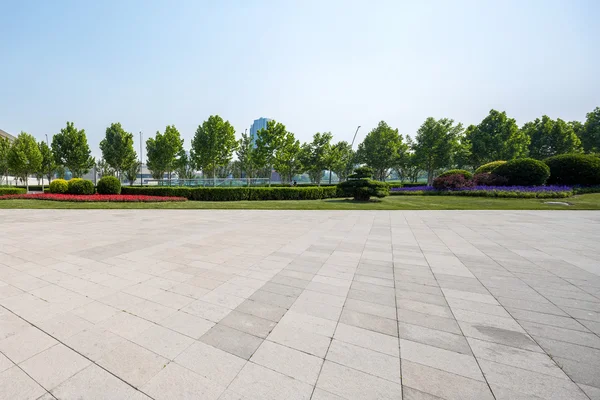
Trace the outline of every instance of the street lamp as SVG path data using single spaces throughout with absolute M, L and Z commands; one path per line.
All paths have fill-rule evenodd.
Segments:
M 357 134 L 361 126 L 358 126 L 355 133 L 351 144 L 351 148 L 353 148 L 353 145 L 355 141 Z
M 142 145 L 143 141 L 142 138 L 143 136 L 142 131 L 139 132 L 140 136 L 140 186 L 143 186 L 143 154 Z

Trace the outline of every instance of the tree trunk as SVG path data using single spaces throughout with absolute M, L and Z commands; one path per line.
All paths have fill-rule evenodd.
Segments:
M 428 177 L 427 184 L 428 186 L 432 186 L 433 180 L 433 169 L 428 169 Z
M 29 188 L 28 179 L 29 176 L 26 172 L 25 177 L 26 185 L 26 189 L 27 193 L 29 192 Z
M 330 167 L 329 172 L 329 184 L 333 183 L 332 182 L 332 171 Z

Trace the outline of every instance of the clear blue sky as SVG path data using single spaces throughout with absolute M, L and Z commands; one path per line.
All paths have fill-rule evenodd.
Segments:
M 585 114 L 600 104 L 600 2 L 596 0 L 457 1 L 346 0 L 132 1 L 20 1 L 0 0 L 0 55 L 0 128 L 14 134 L 25 130 L 40 139 L 58 132 L 68 119 L 86 130 L 94 155 L 99 155 L 98 144 L 110 122 L 121 122 L 129 132 L 143 131 L 145 137 L 174 123 L 184 136 L 187 149 L 197 126 L 211 114 L 219 114 L 233 124 L 239 136 L 256 118 L 266 116 L 282 122 L 304 142 L 316 132 L 331 131 L 336 140 L 351 140 L 357 124 L 362 126 L 357 142 L 381 120 L 412 136 L 427 116 L 452 118 L 466 125 L 479 122 L 491 108 L 505 110 L 521 124 L 544 114 L 569 120 L 585 118 Z

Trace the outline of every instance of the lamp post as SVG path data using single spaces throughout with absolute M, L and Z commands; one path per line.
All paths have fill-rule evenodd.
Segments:
M 48 162 L 48 168 L 49 176 L 48 174 L 49 185 L 51 182 L 51 177 L 50 162 Z M 45 134 L 46 140 L 46 142 L 49 152 L 50 150 L 49 142 L 48 135 L 49 134 Z M 43 175 L 42 178 L 42 192 L 44 191 L 43 182 Z M 52 156 L 51 154 L 50 156 Z
M 357 134 L 361 126 L 358 126 L 355 133 L 351 144 L 351 148 L 353 148 L 353 145 L 355 141 Z
M 142 145 L 143 141 L 142 137 L 143 137 L 142 131 L 139 132 L 140 136 L 140 186 L 143 186 L 143 152 Z

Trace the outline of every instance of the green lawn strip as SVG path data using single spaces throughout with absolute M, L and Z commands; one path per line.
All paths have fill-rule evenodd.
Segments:
M 204 201 L 197 201 L 157 203 L 94 203 L 62 202 L 35 200 L 0 200 L 0 209 L 253 209 L 308 210 L 478 210 L 600 210 L 600 193 L 579 195 L 567 198 L 557 199 L 521 199 L 487 198 L 448 196 L 390 196 L 378 201 L 362 202 L 356 202 L 349 199 L 299 200 L 247 201 L 216 202 Z M 549 201 L 568 202 L 571 206 L 544 204 Z

